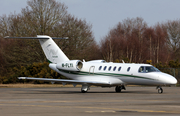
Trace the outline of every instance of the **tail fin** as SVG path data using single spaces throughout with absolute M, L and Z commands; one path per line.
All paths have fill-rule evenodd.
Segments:
M 37 35 L 37 39 L 38 38 L 42 48 L 48 61 L 51 63 L 56 63 L 54 64 L 61 62 L 70 60 L 68 58 L 57 45 L 52 39 L 51 37 L 43 35 Z M 45 39 L 46 38 L 48 39 Z
M 7 36 L 4 38 L 10 38 L 15 39 L 15 38 L 19 39 L 17 38 L 22 39 L 39 39 L 39 41 L 43 50 L 48 61 L 51 63 L 57 64 L 57 63 L 66 61 L 70 60 L 68 58 L 57 45 L 52 39 L 50 36 L 42 35 L 37 35 L 37 37 L 11 37 Z M 55 39 L 63 39 L 61 38 L 52 38 Z

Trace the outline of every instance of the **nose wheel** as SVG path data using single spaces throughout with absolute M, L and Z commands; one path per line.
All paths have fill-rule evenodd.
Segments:
M 121 92 L 122 89 L 126 90 L 125 86 L 123 85 L 119 86 L 116 86 L 115 89 L 116 92 Z
M 163 89 L 159 86 L 158 85 L 156 89 L 158 89 L 158 93 L 160 94 L 163 93 Z

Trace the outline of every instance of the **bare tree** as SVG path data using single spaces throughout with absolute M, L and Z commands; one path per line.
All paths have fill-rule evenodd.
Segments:
M 162 24 L 158 24 L 153 28 L 155 28 L 156 40 L 156 63 L 159 63 L 159 58 L 161 54 L 165 53 L 166 50 L 166 54 L 167 53 L 166 49 L 167 51 L 167 45 L 165 44 L 166 42 L 167 33 L 166 29 L 163 28 L 164 25 Z M 163 60 L 163 58 L 160 59 Z M 165 56 L 164 59 L 166 58 Z M 167 55 L 168 57 L 168 54 Z
M 36 35 L 40 34 L 44 35 L 45 34 L 49 35 L 50 34 L 50 30 L 59 23 L 60 23 L 67 13 L 67 5 L 66 7 L 63 3 L 57 2 L 54 0 L 30 0 L 26 3 L 28 3 L 28 6 L 27 7 L 22 9 L 22 16 L 24 17 L 23 21 L 25 25 L 24 24 L 24 29 Z
M 117 58 L 119 62 L 122 59 L 126 60 L 126 62 L 136 62 L 140 63 L 142 62 L 146 63 L 146 60 L 151 60 L 153 64 L 158 63 L 159 63 L 160 59 L 161 61 L 166 62 L 168 58 L 167 47 L 166 40 L 165 39 L 167 36 L 167 32 L 163 25 L 162 24 L 158 24 L 153 27 L 148 27 L 145 21 L 141 18 L 136 17 L 138 18 L 126 19 L 121 22 L 119 22 L 117 26 L 109 31 L 108 35 L 104 37 L 101 41 L 101 53 L 104 58 L 109 62 L 112 58 L 114 62 Z M 112 53 L 113 55 L 110 54 Z
M 167 36 L 166 40 L 167 38 L 167 43 L 169 47 L 169 49 L 173 54 L 175 59 L 178 59 L 176 58 L 180 59 L 178 58 L 177 54 L 179 54 L 180 44 L 180 20 L 176 20 L 172 21 L 169 21 L 166 23 L 165 24 L 167 31 L 168 36 Z
M 147 55 L 149 57 L 145 58 L 148 59 L 152 61 L 153 60 L 152 49 L 152 45 L 153 41 L 152 43 L 154 36 L 155 38 L 154 28 L 150 27 L 148 28 L 146 28 L 146 30 L 144 32 L 145 37 L 144 38 L 146 42 L 146 45 L 148 49 L 149 50 L 145 49 L 145 50 L 149 52 Z

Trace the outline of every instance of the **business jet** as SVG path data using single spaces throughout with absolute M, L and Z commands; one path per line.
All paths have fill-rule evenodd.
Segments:
M 63 83 L 61 84 L 65 85 L 68 83 L 73 84 L 74 87 L 78 84 L 82 85 L 81 92 L 83 93 L 87 92 L 90 88 L 90 86 L 111 87 L 115 87 L 115 91 L 117 92 L 121 92 L 121 90 L 126 90 L 125 85 L 152 85 L 157 86 L 158 93 L 163 93 L 163 90 L 161 86 L 170 85 L 175 85 L 177 82 L 176 78 L 168 74 L 164 73 L 160 71 L 156 68 L 149 64 L 144 64 L 124 63 L 120 63 L 106 62 L 103 60 L 97 60 L 87 61 L 87 63 L 84 59 L 83 61 L 79 60 L 70 60 L 62 51 L 53 40 L 54 39 L 61 39 L 59 38 L 54 38 L 49 36 L 43 35 L 37 35 L 37 37 L 4 37 L 7 38 L 14 38 L 35 39 L 39 39 L 40 44 L 44 52 L 46 57 L 49 62 L 49 67 L 55 71 L 68 78 L 69 79 L 54 79 L 46 78 L 24 77 L 18 77 L 18 79 L 38 80 L 43 81 L 47 81 L 53 83 Z

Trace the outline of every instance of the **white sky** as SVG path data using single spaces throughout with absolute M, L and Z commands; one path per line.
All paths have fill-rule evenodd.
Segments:
M 159 22 L 165 22 L 168 20 L 173 20 L 180 19 L 180 0 L 55 0 L 65 3 L 66 6 L 68 6 L 68 12 L 73 15 L 81 19 L 85 19 L 88 23 L 92 24 L 92 30 L 94 34 L 95 38 L 98 43 L 100 39 L 101 39 L 109 33 L 107 32 L 118 24 L 118 23 L 127 18 L 132 18 L 141 17 L 147 22 L 149 26 L 152 26 Z M 0 0 L 0 17 L 4 14 L 8 15 L 12 12 L 20 13 L 21 9 L 26 7 L 27 5 L 27 0 Z

